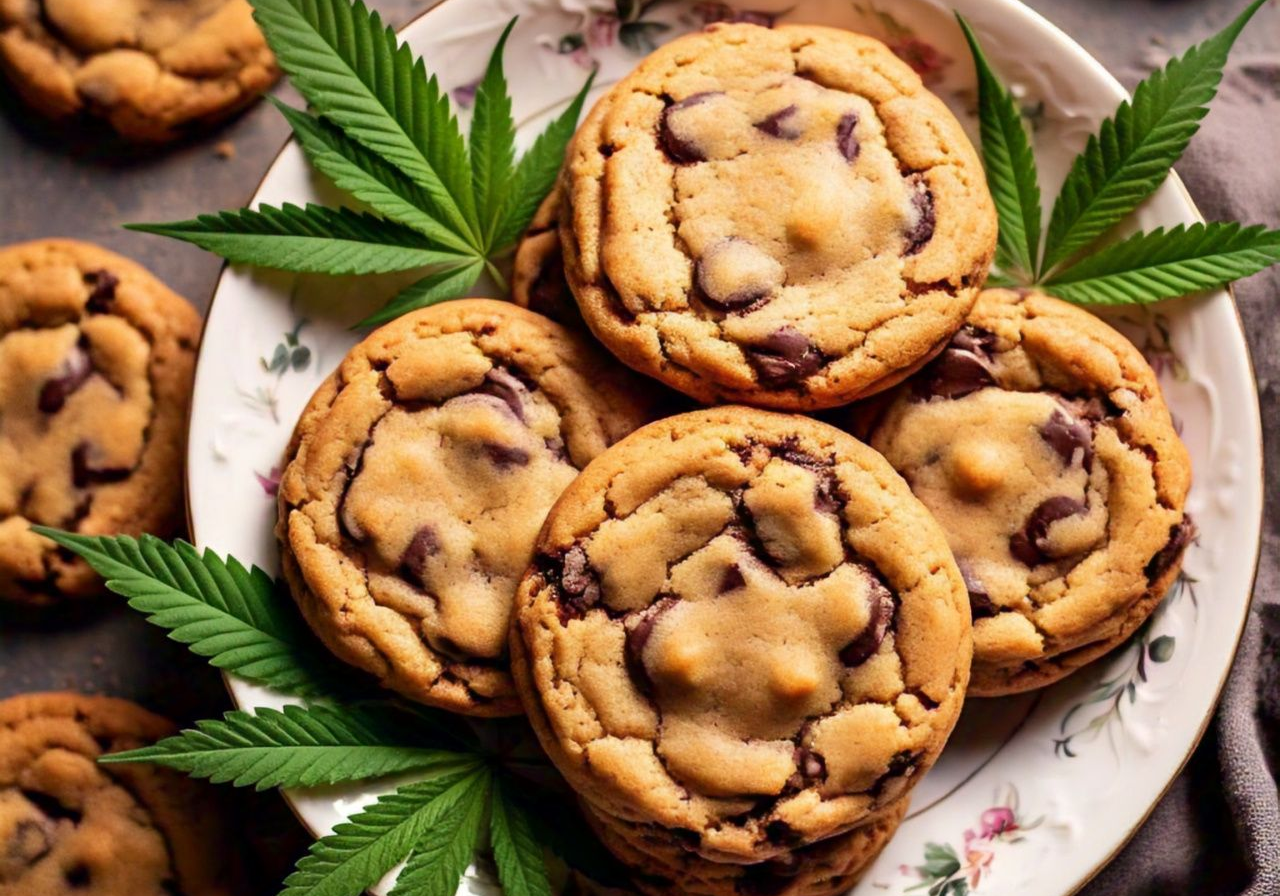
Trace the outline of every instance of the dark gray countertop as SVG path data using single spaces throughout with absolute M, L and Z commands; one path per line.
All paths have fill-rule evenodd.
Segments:
M 221 262 L 214 256 L 185 245 L 120 229 L 123 222 L 169 220 L 246 203 L 288 132 L 282 118 L 263 103 L 223 128 L 190 143 L 143 155 L 121 151 L 105 139 L 69 141 L 16 104 L 5 85 L 0 88 L 0 244 L 54 235 L 90 240 L 139 260 L 202 310 L 207 306 Z M 230 706 L 217 675 L 126 608 L 115 605 L 76 619 L 54 619 L 39 628 L 0 620 L 0 697 L 27 691 L 68 688 L 127 697 L 183 722 L 221 712 Z M 1172 50 L 1180 50 L 1225 24 L 1244 5 L 1241 0 L 1030 0 L 1030 4 L 1058 24 L 1130 85 Z M 238 805 L 265 860 L 264 887 L 269 890 L 307 841 L 276 797 L 240 797 Z M 1266 432 L 1277 432 L 1276 383 L 1280 361 L 1272 312 L 1256 304 L 1242 308 L 1262 389 Z M 1280 27 L 1272 23 L 1245 34 L 1234 58 L 1259 58 L 1275 65 Z M 1270 444 L 1266 538 L 1270 548 L 1280 541 L 1276 446 Z M 401 22 L 430 4 L 419 0 L 373 0 L 392 22 Z M 218 150 L 229 143 L 235 153 L 224 159 Z M 1222 125 L 1211 114 L 1205 129 Z M 1198 756 L 1194 767 L 1213 760 Z M 1212 197 L 1197 197 L 1211 208 Z

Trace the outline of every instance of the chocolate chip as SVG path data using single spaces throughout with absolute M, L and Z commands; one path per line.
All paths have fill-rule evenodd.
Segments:
M 917 218 L 904 234 L 905 243 L 904 256 L 910 256 L 919 252 L 933 237 L 936 225 L 934 198 L 923 177 L 917 173 L 908 177 L 908 183 L 912 190 L 911 203 Z
M 799 781 L 794 784 L 797 789 L 806 783 L 822 780 L 826 774 L 825 759 L 819 754 L 805 746 L 795 746 L 793 756 L 797 770 L 793 778 L 798 777 Z
M 1060 410 L 1055 409 L 1049 419 L 1040 429 L 1041 436 L 1063 460 L 1064 464 L 1071 466 L 1077 462 L 1081 463 L 1086 471 L 1091 471 L 1093 455 L 1092 434 L 1086 423 L 1070 418 Z
M 795 122 L 790 121 L 798 111 L 798 107 L 792 104 L 774 112 L 754 124 L 755 128 L 768 135 L 775 138 L 789 140 L 797 139 L 802 132 Z
M 1082 501 L 1066 496 L 1055 496 L 1044 501 L 1033 510 L 1022 530 L 1010 537 L 1010 553 L 1020 561 L 1031 568 L 1051 560 L 1044 543 L 1049 527 L 1056 521 L 1087 512 L 1087 507 Z
M 673 132 L 671 125 L 671 115 L 700 104 L 715 96 L 722 95 L 718 92 L 700 92 L 692 95 L 681 101 L 673 103 L 664 109 L 660 118 L 658 139 L 663 150 L 671 160 L 679 164 L 689 164 L 704 161 L 705 157 L 700 148 L 692 142 L 682 138 Z
M 989 362 L 983 357 L 971 351 L 949 346 L 933 361 L 928 365 L 923 375 L 917 378 L 912 389 L 919 398 L 939 396 L 949 399 L 957 399 L 989 386 L 995 385 L 995 379 Z
M 91 313 L 109 313 L 111 305 L 116 297 L 116 289 L 119 283 L 118 277 L 105 269 L 89 272 L 84 275 L 84 282 L 92 289 L 86 301 L 86 309 Z
M 495 465 L 502 468 L 507 468 L 527 465 L 531 459 L 528 452 L 521 448 L 513 446 L 506 446 L 493 443 L 486 443 L 483 447 L 486 454 Z
M 548 437 L 544 439 L 545 447 L 555 460 L 562 462 L 569 462 L 566 446 L 561 438 L 557 437 Z
M 836 132 L 836 141 L 837 147 L 843 157 L 851 163 L 857 159 L 860 153 L 860 142 L 855 132 L 858 121 L 857 113 L 850 112 L 842 116 L 837 125 Z
M 724 570 L 717 592 L 719 594 L 724 594 L 736 590 L 745 586 L 745 579 L 739 565 L 735 563 Z
M 431 525 L 424 525 L 417 530 L 402 555 L 400 567 L 403 575 L 425 588 L 424 573 L 427 561 L 439 551 L 441 544 L 436 530 Z
M 745 240 L 738 238 L 727 238 L 712 244 L 695 262 L 695 283 L 700 298 L 715 309 L 729 313 L 741 313 L 753 310 L 768 300 L 784 280 L 785 271 L 774 259 Z
M 487 372 L 480 386 L 475 389 L 476 393 L 494 396 L 502 400 L 517 418 L 523 422 L 525 418 L 524 411 L 524 396 L 528 391 L 522 382 L 504 367 L 496 366 Z
M 995 334 L 966 324 L 951 339 L 949 346 L 973 353 L 986 358 L 990 358 L 996 346 L 997 338 Z
M 862 632 L 840 652 L 840 661 L 849 668 L 859 666 L 876 654 L 891 625 L 895 610 L 894 600 L 888 589 L 875 577 L 869 579 L 868 612 L 868 620 Z
M 89 353 L 89 342 L 82 334 L 62 364 L 58 375 L 44 383 L 38 397 L 38 409 L 45 414 L 57 414 L 63 407 L 68 397 L 82 386 L 92 376 L 93 368 Z
M 958 560 L 957 562 L 968 593 L 972 619 L 988 618 L 994 616 L 998 613 L 998 609 L 990 597 L 981 581 L 965 562 Z
M 900 751 L 892 756 L 888 764 L 888 770 L 887 774 L 892 777 L 901 776 L 914 769 L 916 758 L 914 754 L 909 751 Z
M 626 632 L 624 647 L 624 663 L 638 690 L 645 694 L 652 694 L 652 682 L 643 658 L 644 651 L 655 627 L 660 619 L 675 603 L 674 599 L 666 598 L 656 603 L 646 611 L 640 617 Z
M 1169 539 L 1166 544 L 1151 560 L 1145 568 L 1145 574 L 1150 582 L 1156 581 L 1168 571 L 1180 557 L 1185 549 L 1198 535 L 1197 528 L 1189 515 L 1184 514 L 1183 519 L 1170 528 Z
M 759 382 L 769 387 L 782 387 L 800 382 L 820 369 L 823 363 L 822 357 L 814 343 L 805 335 L 790 327 L 783 327 L 775 331 L 758 344 L 745 348 L 746 356 L 755 369 Z
M 72 468 L 72 480 L 75 488 L 84 488 L 92 484 L 110 483 L 125 480 L 133 470 L 125 468 L 99 468 L 91 466 L 88 459 L 89 444 L 81 442 L 73 451 L 71 456 Z
M 574 545 L 565 552 L 559 562 L 560 598 L 562 622 L 567 622 L 569 618 L 582 618 L 590 608 L 598 604 L 601 598 L 601 590 L 597 574 L 590 566 L 585 550 L 579 545 Z

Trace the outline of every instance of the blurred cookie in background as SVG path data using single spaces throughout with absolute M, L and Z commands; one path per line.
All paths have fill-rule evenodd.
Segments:
M 246 0 L 0 0 L 0 64 L 18 93 L 40 114 L 59 121 L 85 115 L 102 119 L 129 141 L 162 143 L 233 114 L 253 101 L 279 77 L 279 70 Z
M 33 607 L 98 596 L 105 592 L 98 576 L 84 563 L 30 530 L 33 523 L 91 535 L 151 533 L 165 538 L 177 533 L 182 523 L 182 485 L 185 426 L 201 320 L 191 305 L 134 262 L 92 245 L 66 240 L 44 240 L 0 248 L 0 602 Z

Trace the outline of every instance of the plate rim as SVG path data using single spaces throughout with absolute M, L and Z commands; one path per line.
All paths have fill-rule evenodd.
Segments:
M 1214 687 L 1214 696 L 1184 754 L 1159 792 L 1106 856 L 1098 861 L 1065 896 L 1075 896 L 1080 893 L 1123 852 L 1170 792 L 1200 746 L 1217 711 L 1228 680 L 1233 671 L 1251 612 L 1261 563 L 1265 502 L 1259 502 L 1251 571 L 1249 575 L 1249 600 L 1245 602 L 1235 631 L 1230 658 Z M 231 264 L 223 260 L 202 318 L 196 354 L 192 391 L 187 403 L 187 417 L 183 456 L 183 497 L 187 533 L 194 545 L 199 545 L 191 503 L 191 431 L 194 419 L 196 389 L 194 380 L 199 378 L 205 347 L 205 337 L 217 298 L 223 290 Z M 1248 401 L 1258 453 L 1257 471 L 1250 471 L 1265 488 L 1265 452 L 1257 371 L 1232 281 L 1222 288 L 1228 296 L 1236 330 L 1244 346 L 1244 359 L 1248 372 Z M 1119 96 L 1131 99 L 1131 93 L 1099 59 L 1056 23 L 1022 0 L 983 0 L 991 5 L 1019 8 L 1049 30 L 1084 63 L 1101 74 Z M 290 133 L 271 158 L 251 193 L 246 208 L 255 201 L 285 152 L 297 139 Z M 394 28 L 398 38 L 428 16 L 450 3 L 459 3 L 463 0 L 438 0 Z M 309 835 L 318 839 L 322 836 L 301 811 L 287 788 L 276 788 L 282 800 Z M 1171 169 L 1167 180 L 1181 196 L 1192 214 L 1201 222 L 1205 220 L 1197 204 L 1176 170 Z M 219 670 L 219 677 L 234 708 L 244 709 L 237 697 L 229 673 Z

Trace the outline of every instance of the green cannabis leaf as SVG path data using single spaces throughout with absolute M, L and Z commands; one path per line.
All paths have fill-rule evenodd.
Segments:
M 507 287 L 498 262 L 509 253 L 553 183 L 591 85 L 590 77 L 562 115 L 553 120 L 517 162 L 512 104 L 503 67 L 504 48 L 516 20 L 510 21 L 496 44 L 476 94 L 469 139 L 465 139 L 441 83 L 362 0 L 251 0 L 256 18 L 281 65 L 310 108 L 306 112 L 275 101 L 311 164 L 373 213 L 313 206 L 229 211 L 174 223 L 131 225 L 133 229 L 190 242 L 233 262 L 303 273 L 356 274 L 421 271 L 424 276 L 356 326 L 379 324 L 413 309 L 466 295 L 485 271 L 504 291 Z
M 254 787 L 259 790 L 280 787 L 307 787 L 371 779 L 408 771 L 437 774 L 459 770 L 474 764 L 474 756 L 429 747 L 431 733 L 412 723 L 412 716 L 386 708 L 288 705 L 281 711 L 261 707 L 252 713 L 237 711 L 226 712 L 223 719 L 197 722 L 196 727 L 147 747 L 103 756 L 102 763 L 154 763 L 217 783 Z
M 1131 304 L 1176 297 L 1217 286 L 1226 281 L 1246 277 L 1280 261 L 1280 231 L 1269 231 L 1260 226 L 1246 228 L 1234 223 L 1200 223 L 1187 227 L 1180 225 L 1169 231 L 1160 228 L 1150 233 L 1140 233 L 1091 255 L 1045 282 L 1044 291 L 1070 301 L 1082 301 L 1098 304 Z
M 34 525 L 31 529 L 81 557 L 106 580 L 108 589 L 126 598 L 130 607 L 145 614 L 149 622 L 168 630 L 168 636 L 209 661 L 211 665 L 282 692 L 305 697 L 321 697 L 343 692 L 349 685 L 332 672 L 333 661 L 317 644 L 292 610 L 292 601 L 261 568 L 247 569 L 234 558 L 220 559 L 210 551 L 200 553 L 186 541 L 176 540 L 172 546 L 153 536 L 87 536 Z
M 343 208 L 334 209 L 308 204 L 305 208 L 286 203 L 278 209 L 267 204 L 255 210 L 246 209 L 199 216 L 194 220 L 155 225 L 125 225 L 129 229 L 171 237 L 198 245 L 235 263 L 276 267 L 298 272 L 341 274 L 370 274 L 409 270 L 421 267 L 465 261 L 469 256 L 433 248 L 431 241 L 416 230 L 367 214 Z
M 1174 163 L 1181 157 L 1216 93 L 1229 52 L 1239 33 L 1266 0 L 1255 0 L 1226 29 L 1168 63 L 1137 86 L 1132 103 L 1122 101 L 1114 116 L 1104 121 L 1098 134 L 1091 137 L 1067 176 L 1051 214 L 1042 272 L 1047 272 L 1094 241 L 1131 212 L 1165 180 Z
M 215 782 L 258 788 L 309 787 L 411 774 L 419 779 L 382 799 L 315 844 L 285 885 L 288 896 L 355 896 L 401 861 L 408 860 L 395 893 L 451 895 L 472 859 L 487 826 L 499 876 L 513 896 L 550 896 L 541 840 L 552 853 L 606 885 L 625 880 L 616 863 L 594 839 L 567 796 L 508 781 L 505 763 L 525 761 L 519 752 L 491 748 L 471 725 L 455 716 L 389 698 L 370 681 L 367 692 L 334 668 L 335 661 L 313 644 L 287 593 L 263 571 L 176 540 L 172 545 L 151 536 L 85 536 L 42 527 L 32 529 L 86 560 L 128 604 L 219 668 L 300 697 L 329 698 L 330 702 L 231 712 L 143 748 L 101 757 L 103 764 L 150 762 Z M 545 823 L 531 822 L 535 810 Z M 508 745 L 510 731 L 498 739 Z
M 1225 30 L 1171 61 L 1137 86 L 1132 103 L 1123 101 L 1074 162 L 1051 213 L 1043 259 L 1038 258 L 1040 211 L 1036 164 L 1014 100 L 992 70 L 970 25 L 957 15 L 978 71 L 980 126 L 984 161 L 999 220 L 997 267 L 987 281 L 989 286 L 1042 286 L 1045 291 L 1077 304 L 1117 304 L 1148 303 L 1220 286 L 1279 262 L 1280 231 L 1234 224 L 1203 224 L 1138 234 L 1099 250 L 1097 243 L 1161 185 L 1197 130 L 1218 87 L 1232 44 L 1265 0 L 1254 0 Z
M 1034 274 L 1038 257 L 1041 226 L 1040 193 L 1037 168 L 1018 104 L 1010 92 L 1002 86 L 992 70 L 968 22 L 957 13 L 957 18 L 971 50 L 977 72 L 982 153 L 989 186 L 996 206 L 999 223 L 999 238 L 996 262 L 1004 271 L 1017 270 L 1027 275 Z
M 333 833 L 315 842 L 286 881 L 281 896 L 355 896 L 378 881 L 396 865 L 412 854 L 432 831 L 450 819 L 456 819 L 459 807 L 466 811 L 475 802 L 473 794 L 477 787 L 488 788 L 489 772 L 477 761 L 473 767 L 401 787 L 382 797 L 347 821 L 336 826 Z

